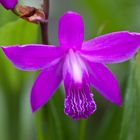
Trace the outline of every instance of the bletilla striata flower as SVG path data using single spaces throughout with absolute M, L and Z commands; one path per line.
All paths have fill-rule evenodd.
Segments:
M 7 10 L 12 9 L 15 7 L 18 2 L 18 0 L 0 0 L 0 4 L 4 6 Z
M 132 58 L 136 53 L 140 45 L 140 34 L 138 33 L 124 31 L 111 33 L 92 39 L 88 41 L 84 41 L 84 25 L 81 17 L 78 13 L 72 12 L 67 12 L 60 18 L 58 35 L 60 44 L 59 47 L 57 46 L 33 44 L 23 45 L 18 45 L 6 47 L 2 47 L 3 51 L 12 63 L 18 68 L 22 70 L 33 71 L 38 70 L 42 70 L 40 74 L 36 80 L 32 89 L 31 98 L 31 104 L 33 112 L 45 105 L 55 92 L 63 79 L 66 93 L 64 108 L 65 113 L 74 119 L 87 118 L 96 110 L 96 106 L 91 89 L 91 87 L 95 88 L 98 92 L 108 100 L 120 106 L 122 105 L 122 100 L 121 98 L 119 86 L 115 76 L 113 74 L 106 66 L 105 64 L 112 63 L 119 63 L 125 61 Z

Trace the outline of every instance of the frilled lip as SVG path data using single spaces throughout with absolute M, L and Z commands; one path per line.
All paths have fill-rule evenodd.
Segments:
M 96 109 L 96 104 L 93 98 L 93 95 L 90 89 L 90 87 L 87 82 L 85 85 L 83 82 L 81 86 L 80 86 L 74 83 L 73 85 L 69 84 L 71 83 L 69 78 L 65 78 L 65 89 L 67 92 L 66 91 L 66 96 L 64 106 L 64 111 L 66 114 L 74 119 L 78 120 L 82 118 L 87 119 L 90 115 L 94 113 Z M 66 89 L 66 87 L 69 87 L 69 89 Z

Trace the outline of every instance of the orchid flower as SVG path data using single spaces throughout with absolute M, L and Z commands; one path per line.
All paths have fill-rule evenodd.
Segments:
M 40 74 L 36 80 L 33 86 L 31 94 L 31 101 L 32 111 L 34 112 L 46 104 L 53 95 L 59 86 L 62 80 L 63 80 L 66 93 L 64 105 L 64 112 L 68 115 L 74 119 L 87 118 L 96 111 L 96 106 L 91 89 L 91 87 L 95 88 L 102 96 L 116 105 L 121 106 L 122 102 L 119 85 L 117 80 L 114 74 L 107 68 L 106 64 L 114 63 L 118 63 L 126 61 L 132 58 L 136 53 L 140 45 L 140 34 L 132 32 L 125 31 L 115 32 L 100 36 L 90 40 L 84 42 L 84 25 L 81 17 L 78 13 L 74 12 L 67 12 L 60 18 L 59 25 L 59 29 L 58 33 L 60 46 L 42 45 L 36 44 L 18 45 L 6 47 L 2 47 L 5 54 L 12 63 L 19 69 L 28 71 L 32 71 L 41 70 Z
M 12 9 L 15 7 L 18 2 L 18 0 L 0 0 L 0 4 L 2 4 L 7 10 Z

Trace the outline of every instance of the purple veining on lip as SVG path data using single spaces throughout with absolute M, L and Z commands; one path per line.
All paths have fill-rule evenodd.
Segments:
M 69 92 L 66 96 L 65 101 L 65 107 L 64 109 L 65 113 L 75 119 L 85 118 L 85 119 L 89 117 L 96 109 L 96 105 L 93 99 L 93 95 L 90 89 L 89 85 L 86 85 L 86 84 L 81 87 L 76 86 L 75 88 L 75 85 L 70 87 Z
M 100 36 L 90 40 L 84 42 L 84 24 L 81 17 L 78 13 L 74 12 L 67 12 L 60 18 L 59 25 L 59 29 L 58 33 L 60 46 L 59 47 L 50 45 L 30 44 L 24 45 L 18 45 L 6 47 L 1 47 L 9 60 L 18 68 L 22 70 L 30 71 L 41 70 L 40 74 L 36 80 L 33 86 L 31 96 L 31 101 L 32 111 L 34 112 L 46 104 L 53 95 L 59 86 L 62 80 L 64 81 L 64 85 L 66 93 L 64 108 L 65 113 L 74 119 L 87 118 L 96 111 L 96 105 L 91 90 L 91 86 L 97 90 L 102 96 L 116 105 L 121 106 L 122 102 L 119 85 L 117 80 L 114 74 L 107 68 L 105 64 L 110 63 L 118 63 L 126 61 L 130 59 L 135 55 L 138 50 L 140 46 L 140 33 L 137 33 L 125 31 L 115 32 Z
M 7 10 L 12 9 L 15 7 L 18 2 L 18 0 L 0 0 L 0 4 L 4 6 Z

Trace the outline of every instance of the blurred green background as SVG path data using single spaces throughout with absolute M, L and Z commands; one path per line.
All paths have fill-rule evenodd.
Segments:
M 32 85 L 38 73 L 32 72 L 26 72 L 18 70 L 11 64 L 0 50 L 0 140 L 74 140 L 140 140 L 140 54 L 135 58 L 129 62 L 109 66 L 117 76 L 121 89 L 124 102 L 122 107 L 118 107 L 110 103 L 93 90 L 98 109 L 90 118 L 86 120 L 74 121 L 63 113 L 64 105 L 64 96 L 63 87 L 60 87 L 56 94 L 53 97 L 45 106 L 36 113 L 32 114 L 30 106 L 30 93 Z M 122 30 L 126 30 L 140 32 L 140 0 L 50 0 L 49 34 L 49 40 L 50 44 L 58 44 L 57 35 L 58 18 L 66 11 L 77 11 L 82 15 L 85 23 L 85 40 L 105 33 Z M 12 12 L 5 10 L 1 5 L 0 10 L 0 45 L 24 44 L 31 43 L 40 43 L 40 33 L 38 25 L 32 24 L 17 18 Z M 21 0 L 19 1 L 25 4 L 36 5 L 38 4 L 38 0 Z

